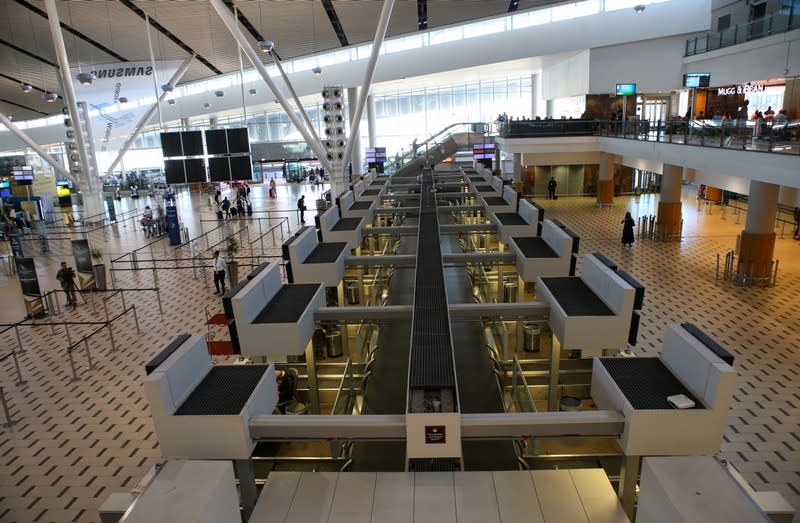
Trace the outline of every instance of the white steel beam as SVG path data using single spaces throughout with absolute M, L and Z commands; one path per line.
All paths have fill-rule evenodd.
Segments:
M 9 131 L 17 137 L 33 150 L 49 164 L 52 166 L 55 171 L 76 185 L 79 185 L 77 179 L 57 160 L 37 144 L 26 134 L 4 115 L 0 112 L 0 122 L 9 129 Z
M 71 75 L 70 68 L 60 25 L 60 21 L 55 0 L 45 0 L 45 5 L 56 55 L 59 65 L 59 71 L 62 82 L 63 94 L 67 104 L 74 129 L 77 146 L 82 168 L 82 172 L 78 179 L 86 182 L 86 189 L 91 187 L 89 163 L 84 134 Z
M 246 37 L 241 31 L 229 10 L 221 0 L 209 0 L 211 5 L 222 20 L 224 24 L 260 75 L 281 106 L 318 158 L 332 174 L 332 194 L 336 194 L 335 178 L 327 162 L 326 153 L 319 142 L 314 140 L 314 138 L 305 127 L 302 121 L 298 118 L 287 99 L 270 77 L 266 68 L 262 62 L 258 53 L 250 44 Z
M 162 91 L 156 102 L 148 110 L 139 121 L 131 134 L 123 145 L 114 161 L 113 161 L 105 173 L 111 175 L 115 167 L 119 164 L 123 157 L 143 130 L 145 126 L 152 118 L 154 114 L 168 94 L 166 91 Z M 194 54 L 187 58 L 170 79 L 169 82 L 173 86 L 177 84 L 188 69 L 195 56 Z
M 310 132 L 316 141 L 322 146 L 322 143 L 316 131 L 314 126 L 300 101 L 298 96 L 285 71 L 279 58 L 273 49 L 270 54 L 274 61 L 291 95 Z M 329 164 L 326 157 L 324 163 L 330 174 Z
M 361 118 L 371 86 L 380 49 L 385 37 L 395 0 L 384 0 L 384 2 L 376 30 L 372 46 L 370 58 L 369 58 L 355 113 L 352 119 L 344 156 L 345 160 L 341 175 L 344 179 L 355 141 L 353 138 L 358 131 Z

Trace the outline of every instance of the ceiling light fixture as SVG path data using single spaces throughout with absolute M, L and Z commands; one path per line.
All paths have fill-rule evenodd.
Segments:
M 21 90 L 25 93 L 30 93 L 33 89 L 32 85 L 24 83 L 22 84 L 21 85 Z
M 170 105 L 175 105 L 175 103 L 176 103 L 174 99 L 170 99 L 166 102 Z
M 646 8 L 646 6 L 641 4 L 634 6 L 634 9 L 635 13 L 639 14 L 644 12 Z
M 43 98 L 47 103 L 52 103 L 58 100 L 58 96 L 56 93 L 50 92 L 46 92 L 43 94 Z
M 174 88 L 174 86 L 173 84 L 168 82 L 169 83 L 166 83 L 161 86 L 162 90 L 168 93 L 173 92 Z
M 118 100 L 120 104 L 126 104 L 128 102 L 128 98 L 126 97 L 120 97 Z
M 225 92 L 221 90 L 217 90 L 216 92 L 215 90 L 215 96 L 219 98 L 225 97 L 224 96 Z
M 204 103 L 204 108 L 208 109 L 209 108 L 211 107 L 211 104 L 209 103 Z
M 258 42 L 258 46 L 262 52 L 266 53 L 270 53 L 273 50 L 274 46 L 274 42 L 270 40 L 263 40 Z
M 312 69 L 313 74 L 318 76 L 322 74 L 322 68 L 318 66 L 317 66 Z
M 91 73 L 80 73 L 76 76 L 78 80 L 81 85 L 91 85 L 96 78 L 95 74 L 90 72 Z
M 249 94 L 254 95 L 258 94 L 257 93 L 257 90 L 255 88 L 251 88 L 249 91 Z

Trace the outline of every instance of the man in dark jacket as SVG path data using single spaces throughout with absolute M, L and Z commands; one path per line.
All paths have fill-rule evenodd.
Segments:
M 75 281 L 74 283 L 75 273 L 71 266 L 70 268 L 64 260 L 61 264 L 61 267 L 56 276 L 58 281 L 61 283 L 62 290 L 66 293 L 67 300 L 66 306 L 70 306 L 77 307 L 77 301 L 75 293 Z

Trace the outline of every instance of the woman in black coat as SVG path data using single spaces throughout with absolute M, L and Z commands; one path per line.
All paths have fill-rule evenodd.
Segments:
M 627 212 L 624 219 L 621 222 L 623 225 L 622 244 L 630 246 L 634 243 L 634 234 L 633 227 L 635 226 L 635 222 L 632 217 L 630 212 Z

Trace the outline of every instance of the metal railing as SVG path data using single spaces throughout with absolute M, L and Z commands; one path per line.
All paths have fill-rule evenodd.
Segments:
M 449 125 L 443 129 L 421 142 L 416 144 L 416 146 L 401 155 L 397 155 L 386 163 L 384 170 L 384 175 L 390 175 L 395 173 L 408 164 L 412 162 L 419 156 L 427 156 L 432 150 L 437 148 L 456 135 L 468 135 L 468 145 L 472 145 L 472 134 L 488 135 L 490 128 L 488 124 L 480 122 L 461 122 Z
M 684 222 L 682 218 L 679 222 L 671 223 L 665 223 L 657 221 L 657 216 L 653 215 L 647 215 L 638 218 L 637 223 L 637 235 L 639 239 L 643 239 L 668 242 L 669 241 L 675 241 L 680 242 L 682 239 L 682 231 Z
M 777 12 L 744 24 L 738 24 L 721 31 L 692 38 L 686 41 L 685 56 L 691 56 L 739 44 L 745 42 L 775 34 L 785 33 L 800 27 L 800 17 L 790 9 L 790 13 Z
M 716 254 L 716 266 L 715 281 L 721 281 L 719 280 L 730 282 L 737 286 L 748 287 L 746 286 L 772 287 L 776 286 L 779 263 L 779 260 L 760 261 L 754 260 L 742 260 L 741 257 L 736 255 L 735 251 L 731 250 L 722 255 Z

